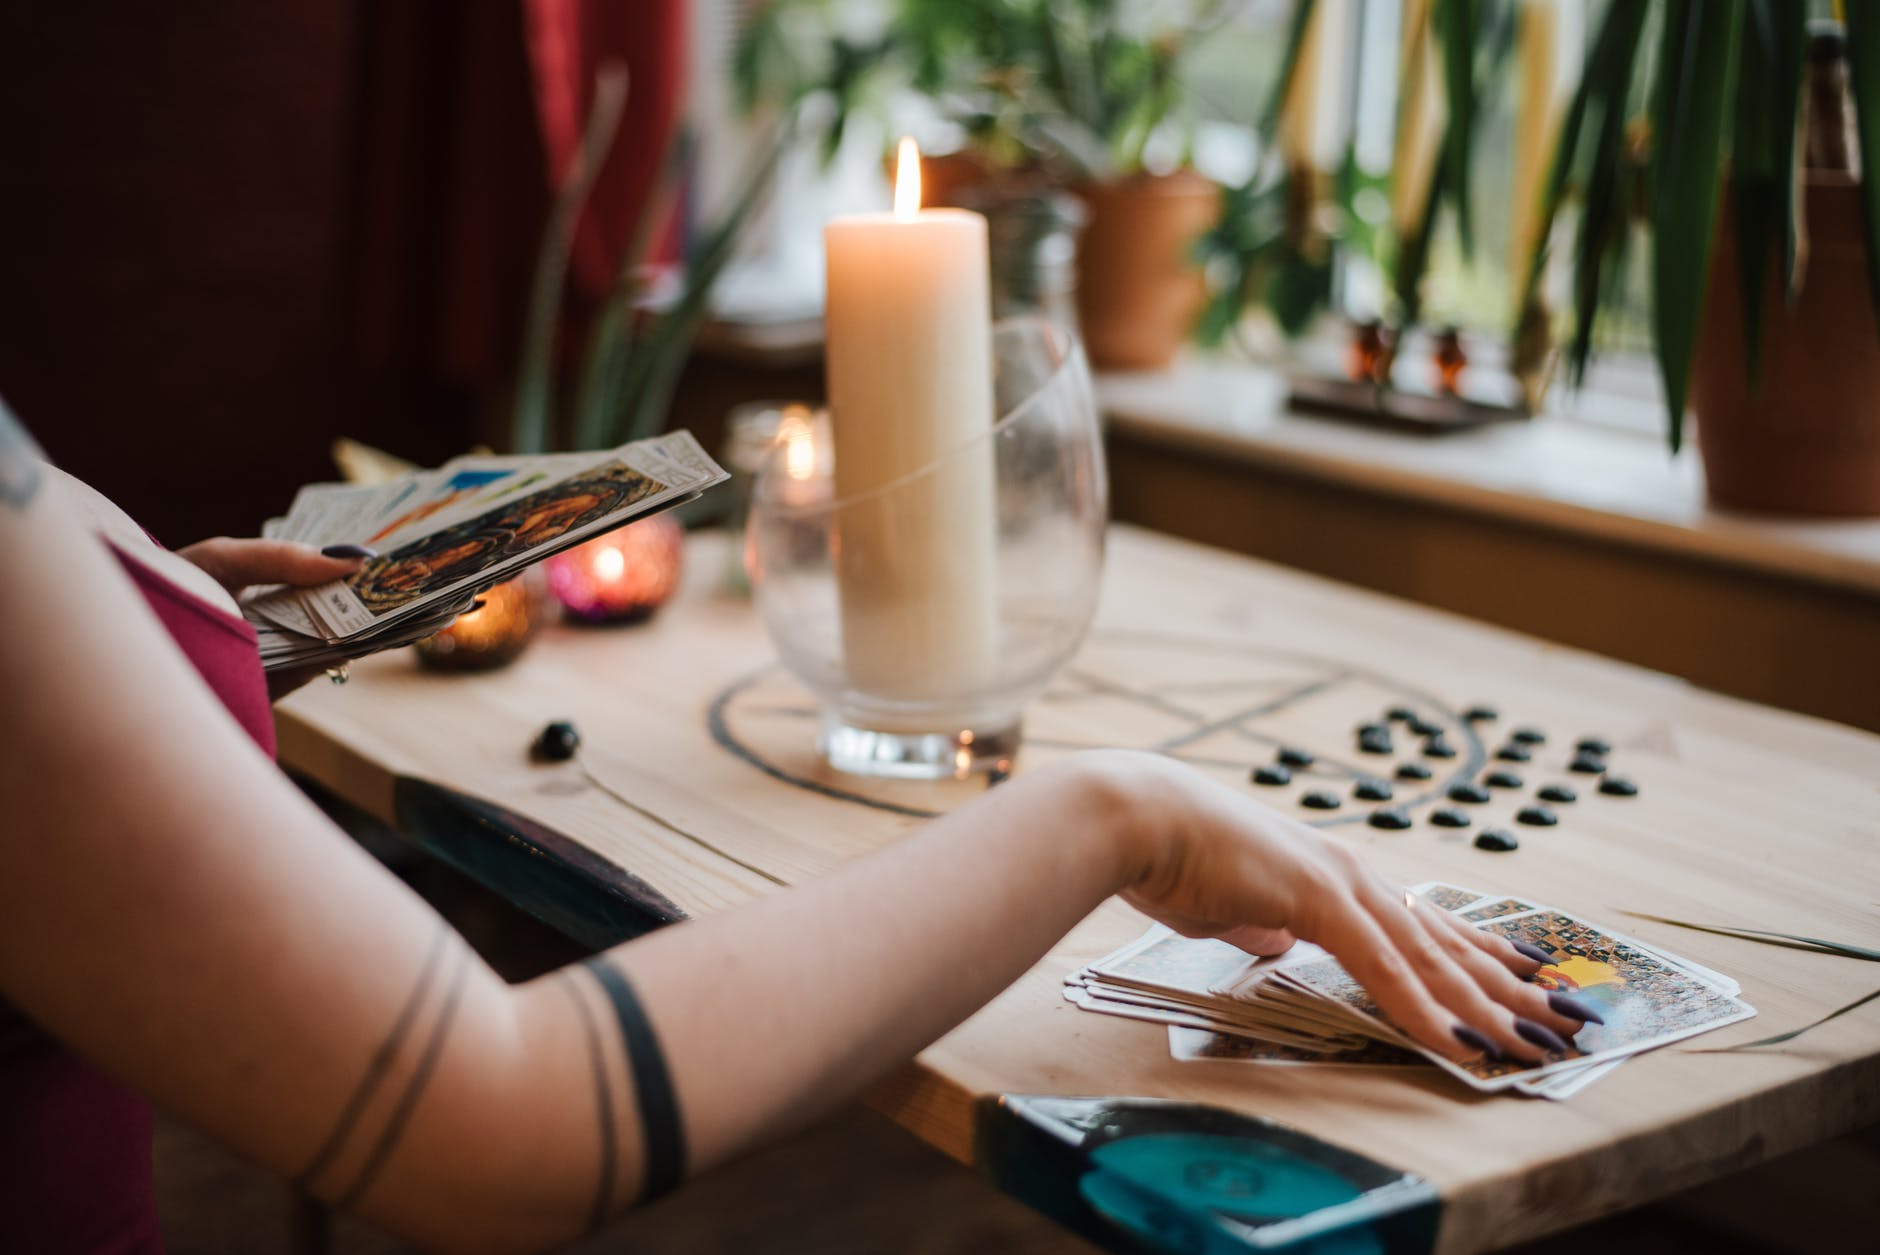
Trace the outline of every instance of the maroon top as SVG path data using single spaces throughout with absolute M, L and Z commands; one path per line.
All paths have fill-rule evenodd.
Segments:
M 93 1255 L 162 1252 L 152 1182 L 152 1118 L 149 1103 L 64 1047 L 11 1006 L 0 1000 L 0 1248 L 58 1255 L 65 1252 Z M 242 727 L 271 755 L 274 750 L 274 729 L 254 631 L 244 621 L 188 593 L 137 562 L 119 555 L 120 562 L 167 631 Z

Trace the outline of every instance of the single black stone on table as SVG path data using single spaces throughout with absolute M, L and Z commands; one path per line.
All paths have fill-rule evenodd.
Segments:
M 1487 705 L 1476 705 L 1470 707 L 1464 712 L 1463 717 L 1466 721 L 1473 723 L 1484 722 L 1493 722 L 1499 718 L 1499 712 L 1495 707 Z
M 1292 768 L 1302 768 L 1312 766 L 1316 761 L 1316 757 L 1310 751 L 1295 747 L 1281 747 L 1278 751 L 1276 757 L 1279 763 Z
M 1429 780 L 1432 774 L 1431 769 L 1425 764 L 1414 762 L 1407 762 L 1398 766 L 1395 774 L 1399 779 L 1410 780 Z
M 1413 734 L 1427 737 L 1440 735 L 1444 730 L 1443 725 L 1429 720 L 1418 717 L 1408 722 L 1408 728 Z
M 1524 780 L 1520 775 L 1514 772 L 1505 770 L 1498 770 L 1488 774 L 1484 777 L 1484 781 L 1490 788 L 1507 789 L 1518 789 L 1524 787 Z
M 1513 833 L 1501 828 L 1488 828 L 1477 834 L 1473 843 L 1476 848 L 1496 852 L 1508 852 L 1519 848 L 1519 840 Z
M 579 732 L 570 721 L 554 721 L 544 727 L 530 746 L 530 756 L 537 761 L 550 762 L 566 761 L 574 757 L 580 746 L 581 740 Z
M 1356 732 L 1360 737 L 1368 735 L 1389 736 L 1391 731 L 1387 723 L 1372 721 L 1358 724 Z
M 1357 746 L 1360 751 L 1367 754 L 1387 755 L 1394 751 L 1394 745 L 1388 730 L 1367 728 L 1358 735 Z
M 1385 713 L 1389 720 L 1397 722 L 1409 722 L 1417 717 L 1413 710 L 1404 706 L 1393 706 Z
M 1534 805 L 1522 808 L 1516 815 L 1517 822 L 1531 826 L 1546 827 L 1556 826 L 1558 819 L 1553 811 L 1544 806 Z
M 1640 789 L 1630 777 L 1607 775 L 1599 784 L 1599 791 L 1603 794 L 1614 796 L 1629 797 L 1636 796 Z
M 1441 807 L 1431 812 L 1430 819 L 1433 824 L 1444 827 L 1461 828 L 1469 826 L 1472 821 L 1467 812 L 1454 807 Z
M 1537 796 L 1540 800 L 1551 803 L 1568 804 L 1577 802 L 1577 792 L 1568 785 L 1560 784 L 1551 784 L 1541 788 L 1537 792 Z
M 1394 831 L 1408 829 L 1411 825 L 1411 819 L 1403 807 L 1381 807 L 1371 812 L 1367 818 L 1367 822 L 1370 826 L 1381 829 Z
M 1546 744 L 1547 736 L 1542 730 L 1531 727 L 1524 727 L 1514 730 L 1510 735 L 1513 740 L 1528 745 Z
M 1490 801 L 1490 795 L 1487 789 L 1481 785 L 1468 782 L 1458 782 L 1447 789 L 1447 796 L 1453 801 L 1472 804 L 1481 804 Z
M 1569 770 L 1575 773 L 1584 774 L 1602 774 L 1606 769 L 1606 765 L 1603 759 L 1595 755 L 1582 753 L 1575 756 L 1569 764 Z
M 1450 759 L 1456 757 L 1457 752 L 1453 746 L 1443 738 L 1439 736 L 1433 736 L 1425 742 L 1423 748 L 1423 754 L 1428 757 L 1440 759 Z
M 1587 736 L 1579 739 L 1574 746 L 1579 753 L 1604 756 L 1611 752 L 1612 746 L 1608 740 L 1595 736 Z
M 1510 743 L 1500 748 L 1495 756 L 1498 760 L 1512 762 L 1525 763 L 1531 760 L 1531 752 L 1523 745 L 1516 743 Z
M 1352 795 L 1359 800 L 1372 801 L 1389 801 L 1394 795 L 1394 790 L 1387 781 L 1373 777 L 1365 777 L 1356 782 Z
M 1301 804 L 1308 808 L 1320 810 L 1330 810 L 1337 809 L 1342 805 L 1342 801 L 1336 794 L 1325 791 L 1314 791 L 1306 794 L 1300 799 Z
M 1284 786 L 1291 782 L 1292 774 L 1290 769 L 1282 765 L 1271 764 L 1255 767 L 1251 777 L 1253 782 L 1265 786 Z

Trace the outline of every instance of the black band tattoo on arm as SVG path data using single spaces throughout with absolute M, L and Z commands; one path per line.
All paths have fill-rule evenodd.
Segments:
M 40 452 L 4 404 L 0 400 L 0 505 L 23 511 L 35 495 L 43 476 L 40 464 Z
M 599 1034 L 593 1015 L 579 986 L 572 979 L 559 982 L 574 1005 L 579 1019 L 594 1081 L 600 1144 L 600 1158 L 597 1190 L 586 1229 L 589 1234 L 599 1231 L 611 1214 L 618 1160 L 617 1133 L 613 1100 L 606 1061 L 602 1053 Z
M 363 1196 L 396 1146 L 435 1068 L 452 1025 L 470 967 L 470 955 L 466 946 L 453 947 L 455 966 L 442 1006 L 420 1058 L 368 1158 L 351 1186 L 332 1201 L 336 1210 L 348 1210 Z
M 324 1173 L 351 1135 L 360 1117 L 394 1062 L 424 1003 L 443 958 L 451 931 L 448 925 L 440 920 L 430 949 L 413 990 L 390 1031 L 371 1057 L 365 1072 L 328 1136 L 307 1166 L 292 1179 L 297 1188 L 309 1188 Z
M 683 1124 L 662 1050 L 651 1024 L 625 976 L 602 955 L 584 963 L 610 1001 L 617 1020 L 636 1097 L 641 1126 L 645 1167 L 641 1203 L 665 1194 L 678 1185 L 684 1176 L 686 1152 Z

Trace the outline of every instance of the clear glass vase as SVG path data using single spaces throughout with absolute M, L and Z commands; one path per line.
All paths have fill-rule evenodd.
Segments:
M 808 441 L 779 442 L 756 477 L 748 516 L 746 553 L 757 609 L 785 666 L 815 694 L 822 708 L 820 751 L 838 770 L 875 776 L 938 778 L 1008 770 L 1018 747 L 1023 711 L 1081 644 L 1095 610 L 1103 559 L 1108 493 L 1094 395 L 1081 347 L 1065 330 L 1039 319 L 1000 323 L 994 333 L 996 421 L 986 435 L 870 492 L 839 499 L 835 492 L 835 451 L 826 416 L 819 417 Z

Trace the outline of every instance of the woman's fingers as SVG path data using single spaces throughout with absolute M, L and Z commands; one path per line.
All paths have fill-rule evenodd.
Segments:
M 1485 949 L 1474 945 L 1472 935 L 1480 932 L 1446 912 L 1418 899 L 1409 912 L 1435 942 L 1490 998 L 1564 1039 L 1569 1039 L 1582 1028 L 1585 1020 L 1566 1014 L 1551 1000 L 1546 989 L 1519 978 Z M 1538 967 L 1530 960 L 1524 960 L 1525 967 Z
M 178 552 L 234 593 L 256 584 L 318 585 L 353 573 L 373 552 L 358 546 L 335 546 L 325 552 L 308 545 L 287 541 L 220 537 L 192 544 Z

